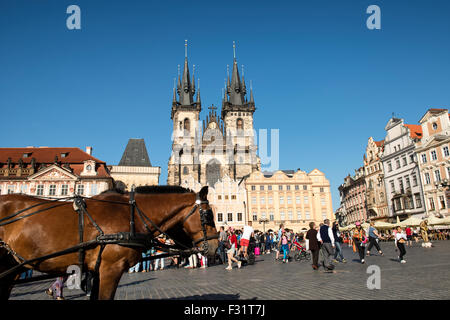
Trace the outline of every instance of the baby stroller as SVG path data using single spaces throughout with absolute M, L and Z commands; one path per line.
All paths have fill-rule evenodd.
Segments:
M 242 254 L 236 258 L 240 261 L 241 261 L 243 266 L 248 265 L 253 265 L 255 262 L 255 252 L 256 242 L 254 238 L 252 237 L 251 237 L 247 251 L 248 255 L 246 260 Z
M 294 250 L 295 251 L 294 256 L 295 261 L 303 261 L 301 260 L 309 261 L 311 258 L 311 253 L 304 248 L 301 244 L 296 241 L 294 241 L 292 246 Z

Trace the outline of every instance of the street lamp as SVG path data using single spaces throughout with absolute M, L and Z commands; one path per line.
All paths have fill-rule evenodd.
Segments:
M 270 221 L 266 218 L 262 218 L 260 219 L 259 220 L 260 225 L 262 222 L 263 224 L 263 231 L 265 234 L 265 223 L 269 222 Z

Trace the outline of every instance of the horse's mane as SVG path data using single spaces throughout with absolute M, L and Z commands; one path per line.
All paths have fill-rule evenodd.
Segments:
M 146 194 L 152 193 L 156 194 L 169 193 L 192 193 L 194 192 L 190 189 L 185 188 L 180 186 L 161 185 L 156 185 L 154 186 L 140 186 L 135 189 L 136 194 L 137 193 Z
M 135 188 L 135 192 L 137 193 L 144 194 L 156 194 L 177 193 L 191 193 L 195 192 L 190 189 L 184 188 L 180 186 L 160 185 L 157 185 L 153 186 L 140 186 Z M 113 194 L 120 194 L 124 195 L 130 193 L 127 191 L 122 190 L 124 189 L 118 188 L 114 188 L 102 192 L 100 195 Z

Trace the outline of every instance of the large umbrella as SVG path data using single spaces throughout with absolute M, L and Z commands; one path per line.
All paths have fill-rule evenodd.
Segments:
M 403 227 L 410 226 L 419 226 L 422 221 L 422 220 L 415 217 L 411 217 L 405 220 L 400 222 L 399 225 Z
M 438 218 L 433 215 L 430 215 L 427 219 L 428 221 L 428 225 L 441 225 L 445 224 L 444 220 L 446 220 L 442 218 Z
M 381 229 L 393 229 L 396 225 L 397 224 L 393 224 L 385 222 L 378 221 L 376 222 L 375 222 L 374 226 L 376 227 L 374 228 Z

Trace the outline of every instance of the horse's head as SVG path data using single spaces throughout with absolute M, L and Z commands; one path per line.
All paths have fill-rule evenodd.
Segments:
M 193 241 L 194 245 L 195 246 L 202 250 L 203 254 L 209 257 L 213 257 L 218 247 L 218 233 L 215 226 L 214 219 L 214 213 L 207 200 L 208 188 L 206 185 L 197 193 L 195 202 L 191 208 L 187 208 L 187 213 L 182 222 L 183 228 Z

